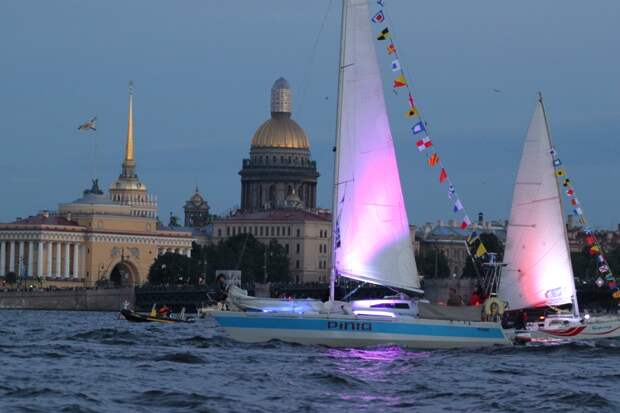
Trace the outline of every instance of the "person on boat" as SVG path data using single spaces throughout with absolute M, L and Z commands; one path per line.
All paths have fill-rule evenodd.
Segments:
M 457 294 L 456 289 L 450 287 L 449 292 L 449 296 L 447 301 L 447 305 L 450 306 L 463 306 L 464 302 L 461 296 Z
M 167 317 L 170 315 L 171 311 L 169 307 L 168 307 L 164 304 L 158 311 L 158 315 L 161 317 Z
M 473 291 L 470 298 L 469 303 L 470 306 L 477 306 L 481 305 L 481 297 L 479 294 L 479 288 L 477 288 L 477 289 Z
M 227 297 L 227 290 L 226 279 L 224 275 L 220 273 L 216 279 L 216 300 L 218 303 L 222 303 L 226 301 Z

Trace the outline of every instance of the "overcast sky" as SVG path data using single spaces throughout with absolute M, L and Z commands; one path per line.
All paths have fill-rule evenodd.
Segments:
M 120 172 L 126 128 L 128 80 L 135 82 L 135 129 L 137 168 L 140 178 L 159 199 L 159 214 L 165 221 L 170 211 L 181 215 L 183 205 L 197 184 L 216 213 L 239 204 L 241 160 L 248 155 L 250 140 L 257 127 L 269 116 L 269 91 L 274 80 L 283 75 L 293 87 L 294 117 L 309 135 L 312 153 L 320 169 L 319 205 L 329 207 L 336 95 L 340 8 L 339 0 L 121 1 L 37 1 L 7 0 L 0 2 L 0 157 L 1 221 L 8 221 L 78 198 L 94 174 L 93 137 L 98 141 L 97 175 L 106 189 Z M 488 218 L 507 218 L 522 142 L 534 107 L 537 90 L 543 91 L 555 144 L 591 223 L 608 228 L 619 222 L 620 65 L 620 3 L 616 0 L 579 1 L 523 0 L 518 2 L 385 0 L 390 27 L 399 47 L 402 65 L 414 86 L 415 97 L 429 123 L 433 139 L 468 212 L 473 216 L 483 210 Z M 445 189 L 417 151 L 402 112 L 405 99 L 390 92 L 391 73 L 381 44 L 380 61 L 385 68 L 386 94 L 411 223 L 451 219 L 452 212 Z M 98 116 L 97 132 L 91 135 L 77 132 L 76 126 L 94 114 Z

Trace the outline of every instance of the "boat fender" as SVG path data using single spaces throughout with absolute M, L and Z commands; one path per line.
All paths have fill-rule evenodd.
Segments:
M 490 297 L 484 302 L 483 309 L 483 320 L 487 320 L 491 321 L 495 318 L 503 315 L 505 308 L 505 303 L 501 300 L 495 297 Z

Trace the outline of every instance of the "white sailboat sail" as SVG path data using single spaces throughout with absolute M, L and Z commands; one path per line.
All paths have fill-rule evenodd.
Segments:
M 343 29 L 340 106 L 338 128 L 335 180 L 336 187 L 334 205 L 334 265 L 337 274 L 362 281 L 411 290 L 419 290 L 419 283 L 393 142 L 388 120 L 368 7 L 367 0 L 345 0 L 343 7 Z
M 509 303 L 511 309 L 517 309 L 550 305 L 559 305 L 571 303 L 576 294 L 559 189 L 551 152 L 552 146 L 542 100 L 539 99 L 528 130 L 514 190 L 510 220 L 508 228 L 504 261 L 508 266 L 503 270 L 499 291 L 499 295 Z

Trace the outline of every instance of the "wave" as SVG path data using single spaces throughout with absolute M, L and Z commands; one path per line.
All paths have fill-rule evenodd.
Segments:
M 238 404 L 235 399 L 217 395 L 211 395 L 207 396 L 191 392 L 156 390 L 155 389 L 145 391 L 134 396 L 120 400 L 116 400 L 117 403 L 130 404 L 138 406 L 152 406 L 168 408 L 180 408 L 192 411 L 202 407 L 210 406 L 211 402 L 222 401 Z
M 135 334 L 127 330 L 120 330 L 109 328 L 100 328 L 98 329 L 92 330 L 80 333 L 67 337 L 66 340 L 77 341 L 98 341 L 103 342 L 107 341 L 109 342 L 104 344 L 113 344 L 117 343 L 128 344 L 133 344 L 139 337 Z
M 177 363 L 190 364 L 204 364 L 207 362 L 199 356 L 194 355 L 190 353 L 173 353 L 171 354 L 167 354 L 163 356 L 156 358 L 155 361 L 165 361 Z

